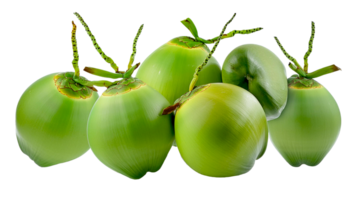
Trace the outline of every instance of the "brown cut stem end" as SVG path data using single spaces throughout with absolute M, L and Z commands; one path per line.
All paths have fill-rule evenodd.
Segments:
M 344 69 L 339 66 L 340 65 L 335 64 L 331 65 L 333 66 L 334 72 L 344 72 Z
M 98 92 L 98 90 L 94 87 L 89 87 L 90 89 L 96 92 Z
M 166 115 L 170 114 L 176 110 L 180 105 L 180 103 L 176 103 L 176 104 L 169 106 L 163 110 L 162 115 Z
M 85 67 L 84 70 L 85 71 L 89 73 L 94 73 L 94 70 L 93 69 L 89 67 Z

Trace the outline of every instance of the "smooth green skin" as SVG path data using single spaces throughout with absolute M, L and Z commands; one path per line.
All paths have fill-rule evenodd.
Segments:
M 87 123 L 89 114 L 95 102 L 98 98 L 98 94 L 94 92 L 90 99 L 72 99 L 60 93 L 55 86 L 53 78 L 56 74 L 50 74 L 34 82 L 22 95 L 17 106 L 16 115 L 16 123 L 17 139 L 22 152 L 29 156 L 38 166 L 45 167 L 69 161 L 79 157 L 85 153 L 89 148 L 87 137 Z
M 255 97 L 244 89 L 230 84 L 220 83 L 212 83 L 207 89 L 197 93 L 177 110 L 175 118 L 175 132 L 176 142 L 181 155 L 184 160 L 192 169 L 201 174 L 214 177 L 225 177 L 234 176 L 246 173 L 253 167 L 255 160 L 259 158 L 264 154 L 267 144 L 268 132 L 266 118 L 263 109 Z
M 225 59 L 222 70 L 222 78 L 224 83 L 230 83 L 244 88 L 251 92 L 259 101 L 265 112 L 268 121 L 279 117 L 285 106 L 287 101 L 287 96 L 288 90 L 286 74 L 284 65 L 276 55 L 268 49 L 262 46 L 253 44 L 247 44 L 235 48 Z
M 110 96 L 101 96 L 96 103 L 91 112 L 88 123 L 88 135 L 89 143 L 93 152 L 101 162 L 110 168 L 132 179 L 138 179 L 144 176 L 148 171 L 155 172 L 160 169 L 171 147 L 174 140 L 173 119 L 172 115 L 161 115 L 162 110 L 170 104 L 165 98 L 150 86 L 145 85 L 137 89 L 127 93 Z
M 315 166 L 319 164 L 330 150 L 334 144 L 338 136 L 341 125 L 341 115 L 337 103 L 327 89 L 322 86 L 320 88 L 306 89 L 297 89 L 289 88 L 287 105 L 279 118 L 268 122 L 271 139 L 274 145 L 287 162 L 292 166 L 297 167 L 303 164 L 311 166 Z
M 174 103 L 180 96 L 188 92 L 190 83 L 196 68 L 203 63 L 209 53 L 208 47 L 204 44 L 198 47 L 189 48 L 168 42 L 160 47 L 147 57 L 138 70 L 136 77 L 143 81 L 163 95 L 170 103 Z M 196 86 L 216 82 L 221 82 L 221 71 L 219 63 L 212 57 L 202 71 Z

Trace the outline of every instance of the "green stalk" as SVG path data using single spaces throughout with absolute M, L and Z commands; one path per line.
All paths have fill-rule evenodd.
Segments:
M 144 25 L 143 24 L 140 26 L 136 35 L 133 42 L 133 51 L 130 57 L 128 68 L 126 72 L 118 71 L 118 68 L 114 62 L 111 58 L 105 55 L 97 43 L 95 38 L 92 34 L 89 28 L 82 18 L 78 13 L 74 13 L 82 23 L 90 37 L 93 42 L 96 49 L 107 62 L 111 64 L 111 66 L 115 69 L 115 73 L 110 72 L 96 68 L 89 67 L 85 67 L 84 70 L 85 71 L 91 74 L 96 75 L 102 77 L 116 79 L 121 78 L 125 79 L 130 78 L 134 71 L 139 67 L 140 63 L 138 63 L 133 66 L 132 65 L 134 61 L 136 53 L 136 47 L 138 39 L 142 31 Z M 118 83 L 118 81 L 113 82 L 105 81 L 107 80 L 95 81 L 89 81 L 81 79 L 74 80 L 83 85 L 91 87 L 95 85 L 96 86 L 102 86 L 109 87 Z M 77 67 L 77 60 L 74 60 L 76 65 Z M 75 49 L 76 51 L 74 55 L 77 55 L 77 50 Z M 73 43 L 73 47 L 74 49 L 74 45 Z
M 235 14 L 234 14 L 231 19 L 227 22 L 222 30 L 220 35 L 218 39 L 213 47 L 211 51 L 205 60 L 201 65 L 197 67 L 192 80 L 191 81 L 189 88 L 189 91 L 192 91 L 194 87 L 198 80 L 199 76 L 199 74 L 202 69 L 207 63 L 211 57 L 214 52 L 215 52 L 216 48 L 218 45 L 224 32 L 225 31 L 228 24 L 231 23 L 231 22 L 235 16 Z
M 337 71 L 342 70 L 335 65 L 331 65 L 320 69 L 310 73 L 308 73 L 308 58 L 312 52 L 313 42 L 315 34 L 315 24 L 316 23 L 312 22 L 312 30 L 309 42 L 308 50 L 305 54 L 304 59 L 304 69 L 300 66 L 298 62 L 293 57 L 288 54 L 281 44 L 277 37 L 275 37 L 275 39 L 280 48 L 286 57 L 296 65 L 289 63 L 289 67 L 299 75 L 299 77 L 304 78 L 311 79 L 315 78 Z
M 302 77 L 305 77 L 306 75 L 305 71 L 302 69 L 297 67 L 291 63 L 290 62 L 288 66 L 291 68 L 291 69 L 297 73 Z
M 72 43 L 73 53 L 74 58 L 72 62 L 74 70 L 75 70 L 75 74 L 74 75 L 75 77 L 79 77 L 80 76 L 80 72 L 78 64 L 79 58 L 77 47 L 76 32 L 76 26 L 72 20 L 72 24 L 73 26 L 71 39 Z
M 138 50 L 139 44 L 140 39 L 141 41 L 141 35 L 142 35 L 144 30 L 145 30 L 146 25 L 147 24 L 143 23 L 139 25 L 138 26 L 134 34 L 134 35 L 131 40 L 131 46 L 130 53 L 128 59 L 127 65 L 126 66 L 126 70 L 129 70 L 135 63 L 139 49 Z
M 219 36 L 207 40 L 202 38 L 198 36 L 198 32 L 196 27 L 193 21 L 189 18 L 186 19 L 181 21 L 181 22 L 191 33 L 195 39 L 195 40 L 206 44 L 210 44 L 214 43 L 219 40 Z M 234 36 L 236 34 L 248 34 L 256 32 L 261 30 L 264 29 L 260 27 L 258 28 L 243 30 L 234 30 L 226 34 L 221 35 L 221 39 L 229 38 Z M 236 12 L 232 18 L 232 19 L 236 16 Z
M 123 78 L 123 74 L 121 73 L 114 73 L 99 69 L 90 67 L 85 67 L 84 70 L 85 71 L 91 74 L 96 75 L 101 77 L 117 79 L 118 78 Z
M 341 70 L 340 68 L 335 65 L 331 65 L 326 67 L 325 67 L 310 73 L 309 73 L 304 77 L 309 78 L 316 78 L 324 75 L 327 74 L 337 71 Z
M 304 69 L 305 73 L 308 73 L 308 58 L 312 51 L 313 43 L 315 32 L 315 25 L 313 21 L 312 23 L 312 32 L 310 38 L 308 47 L 308 51 L 306 53 L 304 57 Z
M 112 83 L 108 81 L 89 81 L 84 78 L 81 78 L 80 75 L 79 65 L 78 64 L 79 58 L 77 46 L 76 34 L 76 30 L 77 28 L 73 20 L 72 23 L 73 26 L 71 40 L 72 41 L 73 53 L 74 58 L 72 62 L 75 72 L 73 78 L 74 81 L 84 86 L 86 86 L 93 90 L 93 91 L 97 91 L 97 89 L 92 86 L 103 86 L 108 87 L 113 84 Z
M 106 55 L 100 47 L 97 42 L 94 36 L 90 30 L 88 26 L 80 15 L 76 12 L 74 13 L 80 21 L 83 26 L 84 26 L 86 31 L 91 39 L 96 49 L 104 60 L 111 65 L 111 66 L 115 71 L 117 73 L 119 72 L 118 67 L 111 58 Z
M 140 65 L 140 63 L 138 63 L 136 64 L 129 69 L 125 72 L 124 77 L 125 79 L 130 78 L 133 73 Z
M 234 36 L 236 34 L 248 34 L 253 33 L 259 31 L 263 29 L 264 28 L 260 27 L 258 28 L 243 30 L 234 30 L 228 33 L 223 35 L 221 39 L 229 38 Z M 219 37 L 215 37 L 215 38 L 207 40 L 209 44 L 210 43 L 213 43 L 217 41 Z
M 299 60 L 290 53 L 287 49 L 282 42 L 282 41 L 278 36 L 274 36 L 273 34 L 272 38 L 276 45 L 278 49 L 282 54 L 288 61 L 288 65 L 289 69 L 298 74 L 302 77 L 304 77 L 306 74 L 303 67 L 302 66 Z
M 107 80 L 84 80 L 79 78 L 73 77 L 73 80 L 78 83 L 85 86 L 91 87 L 106 88 L 112 85 L 117 84 L 120 80 L 111 81 Z
M 186 19 L 181 21 L 181 22 L 191 33 L 194 37 L 196 40 L 199 36 L 198 35 L 198 33 L 197 29 L 193 21 L 189 18 Z

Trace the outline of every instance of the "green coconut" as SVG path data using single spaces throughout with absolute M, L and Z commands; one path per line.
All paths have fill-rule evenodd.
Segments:
M 286 59 L 288 59 L 289 68 L 294 72 L 288 79 L 288 95 L 287 104 L 279 117 L 268 122 L 271 144 L 275 151 L 284 161 L 289 166 L 295 168 L 304 166 L 311 167 L 317 167 L 326 159 L 335 147 L 340 137 L 343 126 L 343 116 L 340 105 L 336 98 L 327 87 L 315 79 L 337 72 L 345 71 L 342 68 L 335 64 L 326 65 L 310 72 L 310 56 L 314 51 L 316 35 L 316 21 L 310 21 L 310 32 L 307 44 L 307 50 L 302 54 L 302 64 L 287 51 L 279 37 L 272 36 L 278 48 Z
M 192 79 L 193 73 L 197 66 L 201 65 L 208 55 L 210 51 L 206 44 L 215 43 L 218 39 L 218 37 L 207 40 L 199 37 L 196 27 L 191 19 L 188 18 L 180 22 L 189 29 L 193 36 L 193 37 L 182 36 L 174 38 L 157 49 L 153 53 L 149 55 L 141 65 L 137 73 L 136 77 L 140 79 L 155 89 L 165 97 L 166 97 L 171 104 L 182 95 L 188 91 L 188 86 Z M 211 57 L 206 66 L 203 67 L 200 78 L 196 83 L 197 86 L 209 83 L 222 82 L 221 75 L 220 65 L 214 57 Z M 263 28 L 254 28 L 256 29 L 242 30 L 235 30 L 223 35 L 222 39 L 232 37 L 236 34 L 249 34 L 260 30 Z

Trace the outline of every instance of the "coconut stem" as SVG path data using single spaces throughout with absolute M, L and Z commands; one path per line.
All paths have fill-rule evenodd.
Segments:
M 189 91 L 192 91 L 194 87 L 198 80 L 199 76 L 199 74 L 202 69 L 207 63 L 211 57 L 212 55 L 215 51 L 219 43 L 224 32 L 225 31 L 228 24 L 231 23 L 231 22 L 235 16 L 235 13 L 232 18 L 227 22 L 223 28 L 219 37 L 212 49 L 205 60 L 201 65 L 197 67 L 192 80 L 191 81 L 189 88 Z
M 126 78 L 130 78 L 134 71 L 139 67 L 140 63 L 138 63 L 136 64 L 129 69 L 125 72 L 124 76 L 125 80 Z
M 103 59 L 108 63 L 112 66 L 111 67 L 116 71 L 114 72 L 119 72 L 118 67 L 111 58 L 106 55 L 102 50 L 98 44 L 94 36 L 90 30 L 88 26 L 80 15 L 76 12 L 74 13 L 80 21 L 83 26 L 84 26 L 86 31 L 91 39 L 95 48 L 100 54 Z
M 277 36 L 272 35 L 272 38 L 276 45 L 278 49 L 282 54 L 288 61 L 288 65 L 289 69 L 293 71 L 293 72 L 298 74 L 302 77 L 305 77 L 306 74 L 301 64 L 298 59 L 299 58 L 294 57 L 287 49 L 282 42 L 282 40 Z
M 181 21 L 181 22 L 191 33 L 196 40 L 198 37 L 198 32 L 196 27 L 193 21 L 189 18 L 186 19 Z
M 138 63 L 134 64 L 130 69 L 123 74 L 119 73 L 115 73 L 107 70 L 94 67 L 90 67 L 84 66 L 83 68 L 86 73 L 92 72 L 95 76 L 106 78 L 113 79 L 113 81 L 101 79 L 102 80 L 84 80 L 77 77 L 73 77 L 73 80 L 78 83 L 85 86 L 92 87 L 103 88 L 107 88 L 118 83 L 119 82 L 125 79 L 130 77 L 133 73 L 140 65 L 139 61 Z
M 291 63 L 289 63 L 289 67 L 294 71 L 298 73 L 301 77 L 305 77 L 306 75 L 305 71 L 303 71 L 303 69 L 297 67 Z
M 211 44 L 216 42 L 219 38 L 219 36 L 212 39 L 208 39 L 208 40 L 202 38 L 198 36 L 198 32 L 196 27 L 193 21 L 189 18 L 186 19 L 181 21 L 181 22 L 191 33 L 197 42 L 198 41 L 207 44 Z M 261 30 L 264 29 L 260 27 L 258 28 L 243 30 L 234 30 L 228 33 L 223 35 L 221 38 L 222 39 L 233 37 L 236 34 L 248 34 L 256 32 Z M 236 12 L 233 17 L 233 18 L 236 16 Z
M 122 78 L 123 76 L 123 74 L 121 73 L 114 73 L 107 71 L 95 68 L 89 67 L 85 67 L 84 70 L 85 71 L 91 74 L 96 75 L 101 77 L 117 79 L 118 78 Z
M 229 38 L 232 37 L 236 34 L 248 34 L 256 32 L 261 30 L 264 29 L 260 27 L 258 28 L 243 30 L 234 30 L 228 33 L 223 35 L 221 39 Z M 207 43 L 213 43 L 217 41 L 218 39 L 218 37 L 215 37 L 215 38 L 207 40 L 206 39 Z
M 311 37 L 310 37 L 308 50 L 305 55 L 304 58 L 304 69 L 302 69 L 298 62 L 291 56 L 288 54 L 281 44 L 277 37 L 275 37 L 275 39 L 285 56 L 295 64 L 289 63 L 289 67 L 294 71 L 302 78 L 306 78 L 310 79 L 315 78 L 337 71 L 341 70 L 340 68 L 335 65 L 331 65 L 320 69 L 310 73 L 308 73 L 308 58 L 312 51 L 313 43 L 315 32 L 315 24 L 316 23 L 312 22 L 312 30 Z
M 72 24 L 73 26 L 71 39 L 72 43 L 73 53 L 74 58 L 72 62 L 73 67 L 75 71 L 74 75 L 75 77 L 79 77 L 80 76 L 80 72 L 78 64 L 79 58 L 77 46 L 76 33 L 76 24 L 75 26 L 74 21 L 72 21 Z
M 315 32 L 315 25 L 313 21 L 312 23 L 312 31 L 309 42 L 308 46 L 308 50 L 305 54 L 304 59 L 304 70 L 307 74 L 308 72 L 308 58 L 312 51 L 313 43 Z
M 73 79 L 77 82 L 82 85 L 90 87 L 94 88 L 93 87 L 93 86 L 104 87 L 108 87 L 116 83 L 114 82 L 107 81 L 105 80 L 95 81 L 91 81 L 80 79 Z M 97 91 L 96 89 L 95 91 Z
M 325 67 L 310 73 L 309 73 L 304 77 L 309 78 L 316 78 L 324 75 L 327 74 L 337 71 L 341 70 L 340 68 L 335 65 L 331 65 L 326 67 Z
M 106 56 L 97 43 L 95 38 L 91 32 L 89 28 L 82 18 L 78 13 L 74 13 L 78 18 L 82 24 L 89 35 L 96 49 L 105 60 L 115 69 L 115 73 L 114 73 L 99 69 L 90 67 L 85 67 L 84 70 L 85 71 L 91 74 L 107 78 L 112 78 L 114 79 L 123 78 L 125 79 L 130 78 L 134 71 L 135 70 L 139 67 L 140 63 L 138 63 L 133 66 L 132 65 L 134 61 L 136 53 L 136 47 L 138 39 L 142 31 L 144 25 L 142 24 L 138 30 L 138 31 L 134 39 L 133 46 L 133 51 L 130 57 L 129 63 L 128 65 L 128 69 L 126 72 L 118 71 L 118 67 L 110 57 Z M 103 86 L 108 87 L 117 83 L 119 81 L 111 82 L 103 80 L 99 81 L 90 81 L 80 79 L 75 81 L 83 85 L 90 86 Z
M 129 55 L 127 64 L 126 65 L 126 70 L 129 70 L 135 63 L 139 49 L 138 50 L 139 44 L 140 39 L 141 41 L 141 35 L 142 35 L 144 30 L 145 30 L 146 25 L 147 24 L 143 23 L 139 25 L 138 26 L 131 41 L 130 50 L 131 50 Z

